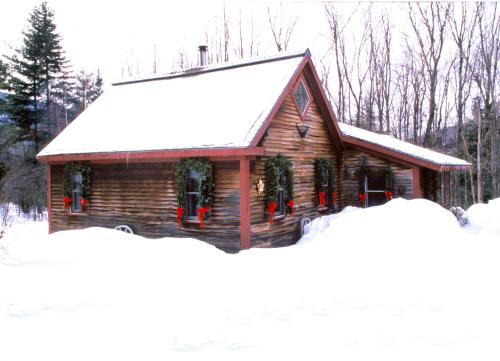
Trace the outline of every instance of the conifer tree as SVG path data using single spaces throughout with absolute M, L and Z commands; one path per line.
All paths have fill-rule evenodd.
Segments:
M 1 59 L 0 60 L 0 91 L 7 89 L 7 82 L 6 84 L 7 78 L 7 66 L 3 63 Z M 0 97 L 0 115 L 5 112 L 6 103 L 5 99 L 1 96 Z
M 23 42 L 21 47 L 15 50 L 14 54 L 6 58 L 10 61 L 12 73 L 9 78 L 9 88 L 13 94 L 9 103 L 9 113 L 18 126 L 18 140 L 28 140 L 33 143 L 35 154 L 39 150 L 41 142 L 49 137 L 50 123 L 51 86 L 54 80 L 59 74 L 65 62 L 64 54 L 61 43 L 61 37 L 56 31 L 56 26 L 54 22 L 54 13 L 48 6 L 46 2 L 35 7 L 28 20 L 28 28 L 23 33 Z M 41 127 L 44 122 L 46 127 Z

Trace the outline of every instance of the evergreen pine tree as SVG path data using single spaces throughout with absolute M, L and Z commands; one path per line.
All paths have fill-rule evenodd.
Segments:
M 7 89 L 7 82 L 6 84 L 7 78 L 7 66 L 3 63 L 1 59 L 0 60 L 0 92 L 3 90 Z M 5 96 L 4 94 L 0 94 L 0 118 L 5 111 L 6 105 L 6 101 Z
M 91 96 L 91 102 L 93 102 L 95 100 L 102 94 L 103 90 L 103 86 L 104 84 L 103 79 L 100 74 L 100 70 L 98 68 L 97 72 L 96 79 L 95 77 L 94 85 Z
M 13 120 L 17 123 L 19 132 L 17 140 L 28 140 L 33 143 L 35 154 L 39 151 L 40 143 L 49 137 L 51 128 L 50 124 L 52 120 L 50 111 L 51 99 L 51 86 L 61 70 L 65 60 L 61 44 L 61 37 L 56 31 L 53 12 L 45 2 L 35 7 L 28 20 L 28 29 L 23 32 L 23 43 L 21 47 L 15 50 L 15 54 L 7 58 L 10 62 L 12 73 L 9 78 L 9 85 L 12 95 L 8 110 Z

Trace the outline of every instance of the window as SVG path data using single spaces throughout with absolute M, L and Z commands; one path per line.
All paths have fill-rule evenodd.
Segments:
M 278 216 L 286 214 L 285 213 L 285 193 L 284 195 L 286 184 L 286 180 L 283 169 L 280 169 L 279 174 L 278 181 L 277 208 L 276 206 L 275 216 Z
M 310 101 L 310 98 L 305 85 L 302 79 L 298 82 L 298 83 L 293 93 L 293 98 L 296 104 L 300 114 L 302 116 L 304 115 L 306 111 Z
M 187 212 L 186 216 L 188 220 L 198 220 L 198 209 L 200 205 L 200 172 L 193 170 L 189 170 L 188 176 L 186 197 L 187 199 L 187 204 L 186 206 Z
M 321 191 L 322 192 L 324 192 L 325 196 L 325 203 L 326 201 L 325 207 L 329 209 L 331 204 L 330 200 L 329 183 L 329 172 L 328 168 L 324 167 L 323 166 L 322 170 L 324 173 L 322 178 Z
M 81 211 L 81 206 L 80 202 L 81 198 L 82 182 L 82 173 L 80 172 L 73 172 L 71 175 L 71 213 L 80 213 Z
M 326 211 L 331 209 L 335 209 L 336 196 L 335 189 L 335 177 L 332 160 L 325 158 L 316 158 L 314 161 L 314 179 L 316 203 L 318 207 L 318 211 Z
M 386 176 L 379 174 L 373 175 L 365 176 L 365 186 L 366 202 L 367 206 L 373 206 L 380 205 L 386 203 L 385 189 L 386 185 Z

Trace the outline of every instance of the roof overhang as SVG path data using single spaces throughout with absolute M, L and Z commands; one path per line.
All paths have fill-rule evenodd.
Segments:
M 229 148 L 197 149 L 181 149 L 169 150 L 147 151 L 119 152 L 93 153 L 86 153 L 64 154 L 44 156 L 36 157 L 41 161 L 52 163 L 62 163 L 72 161 L 85 161 L 99 163 L 111 163 L 153 162 L 163 162 L 174 161 L 181 158 L 194 157 L 204 157 L 214 159 L 226 160 L 249 159 L 259 156 L 263 156 L 265 153 L 263 147 L 249 147 L 245 148 Z
M 471 169 L 471 165 L 456 165 L 448 164 L 444 165 L 435 163 L 400 152 L 356 138 L 347 135 L 343 135 L 343 140 L 345 144 L 362 150 L 373 155 L 389 159 L 395 162 L 410 166 L 416 166 L 437 171 L 467 170 Z

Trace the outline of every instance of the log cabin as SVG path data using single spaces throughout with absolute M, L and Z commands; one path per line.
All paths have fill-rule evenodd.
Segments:
M 471 167 L 467 162 L 382 135 L 338 123 L 323 89 L 308 51 L 217 65 L 204 65 L 205 48 L 200 47 L 200 67 L 181 72 L 115 83 L 38 154 L 38 159 L 48 164 L 48 208 L 49 232 L 94 226 L 113 227 L 125 225 L 135 233 L 148 237 L 191 237 L 203 240 L 230 253 L 253 247 L 276 247 L 294 244 L 301 236 L 301 221 L 338 211 L 349 205 L 366 207 L 383 203 L 395 197 L 415 198 L 422 197 L 446 203 L 446 186 L 450 171 Z

